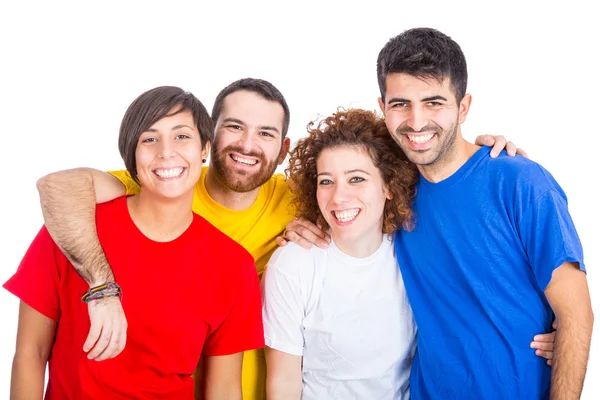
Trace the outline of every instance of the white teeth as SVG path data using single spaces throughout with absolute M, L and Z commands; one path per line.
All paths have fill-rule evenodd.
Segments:
M 358 214 L 360 210 L 357 208 L 355 209 L 351 209 L 339 211 L 333 211 L 335 218 L 341 222 L 348 222 L 354 219 Z
M 424 143 L 430 140 L 434 135 L 435 134 L 430 134 L 426 135 L 407 135 L 410 141 L 417 143 Z
M 177 167 L 179 168 L 161 169 L 157 169 L 154 171 L 159 177 L 164 178 L 172 178 L 178 176 L 183 172 L 183 168 L 181 167 Z
M 239 157 L 234 155 L 230 156 L 237 162 L 239 162 L 248 165 L 254 165 L 259 161 Z

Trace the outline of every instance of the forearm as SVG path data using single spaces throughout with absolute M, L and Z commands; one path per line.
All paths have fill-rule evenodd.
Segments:
M 201 398 L 204 400 L 242 400 L 242 391 L 241 384 L 238 380 L 238 382 L 230 382 L 230 384 L 212 384 L 211 382 L 207 382 L 204 386 L 203 396 Z
M 76 169 L 47 175 L 38 181 L 37 186 L 40 196 L 41 206 L 44 219 L 47 228 L 54 241 L 65 255 L 71 262 L 77 271 L 92 287 L 108 281 L 114 281 L 113 273 L 100 244 L 96 230 L 95 218 L 96 198 L 93 175 L 84 169 Z
M 40 358 L 22 355 L 15 355 L 13 360 L 11 381 L 10 400 L 38 400 L 43 399 L 45 371 L 47 361 Z
M 593 322 L 593 314 L 591 313 L 583 318 L 568 318 L 558 319 L 558 328 L 556 333 L 555 352 L 552 369 L 550 400 L 579 399 L 582 391 L 587 365 L 591 339 Z

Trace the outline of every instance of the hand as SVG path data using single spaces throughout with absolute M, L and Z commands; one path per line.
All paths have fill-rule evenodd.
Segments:
M 506 149 L 508 156 L 514 156 L 517 154 L 527 158 L 529 158 L 528 154 L 522 149 L 516 147 L 514 143 L 507 141 L 503 135 L 480 135 L 475 139 L 475 144 L 483 146 L 493 146 L 490 156 L 493 158 L 496 158 L 502 150 Z
M 295 219 L 287 224 L 285 229 L 281 236 L 276 237 L 276 241 L 279 246 L 285 246 L 289 240 L 308 250 L 314 245 L 323 249 L 327 248 L 331 239 L 329 235 L 322 230 L 321 228 L 304 218 L 300 217 Z
M 541 334 L 534 336 L 534 340 L 530 343 L 530 347 L 536 349 L 536 355 L 547 359 L 547 364 L 551 367 L 554 354 L 554 346 L 557 324 L 556 319 L 552 326 L 554 330 L 553 332 L 545 334 Z
M 103 299 L 90 301 L 87 305 L 91 323 L 90 331 L 83 347 L 84 352 L 89 352 L 87 356 L 90 359 L 94 359 L 100 361 L 115 357 L 123 351 L 126 343 L 126 339 L 127 323 L 121 301 L 118 297 L 108 297 Z

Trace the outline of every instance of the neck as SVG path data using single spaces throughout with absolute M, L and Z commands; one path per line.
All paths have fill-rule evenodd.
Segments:
M 207 191 L 211 198 L 221 205 L 232 210 L 244 210 L 253 205 L 257 198 L 260 190 L 260 186 L 248 192 L 237 192 L 228 188 L 211 166 L 209 166 L 204 180 L 204 184 Z
M 418 169 L 425 179 L 433 183 L 438 183 L 448 178 L 458 171 L 480 147 L 463 139 L 459 132 L 456 139 L 452 144 L 434 163 L 427 165 L 417 165 Z
M 193 189 L 186 194 L 176 199 L 172 199 L 158 198 L 147 192 L 142 188 L 139 195 L 128 197 L 127 202 L 130 215 L 135 224 L 145 236 L 152 240 L 159 242 L 166 242 L 174 240 L 182 234 L 190 225 L 193 219 L 192 206 Z
M 350 240 L 339 237 L 334 233 L 332 233 L 332 237 L 335 244 L 342 252 L 352 257 L 359 258 L 365 258 L 370 256 L 376 252 L 382 244 L 383 238 L 383 234 L 380 227 L 378 233 L 365 235 L 355 240 Z

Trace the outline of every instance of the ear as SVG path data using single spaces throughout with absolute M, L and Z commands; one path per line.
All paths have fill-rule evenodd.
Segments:
M 385 107 L 383 99 L 380 96 L 378 99 L 378 102 L 380 109 L 385 116 Z
M 281 165 L 284 161 L 289 152 L 290 143 L 290 139 L 289 138 L 285 138 L 282 144 L 282 146 L 279 157 L 278 164 L 279 165 Z
M 203 147 L 202 152 L 202 159 L 205 160 L 208 158 L 208 155 L 210 152 L 211 145 L 210 142 L 206 142 Z
M 384 195 L 387 200 L 392 200 L 393 198 L 393 196 L 389 189 L 389 187 L 388 185 L 384 185 Z
M 471 95 L 467 93 L 460 102 L 459 105 L 459 124 L 462 124 L 466 119 L 469 110 L 471 105 L 472 97 Z

